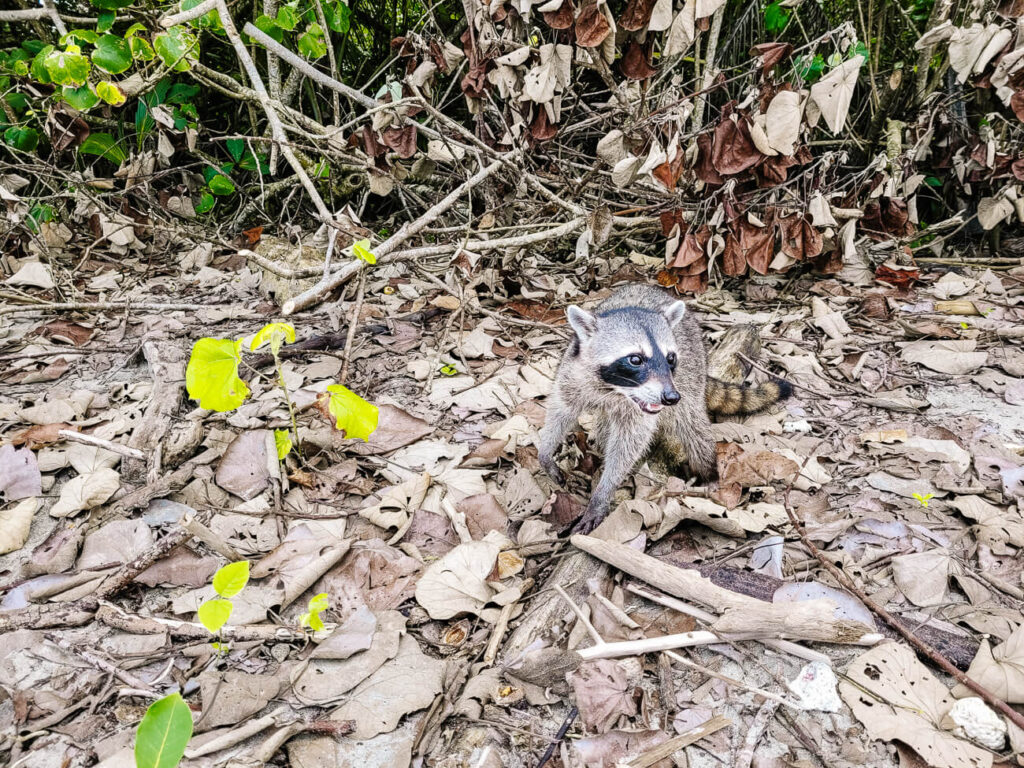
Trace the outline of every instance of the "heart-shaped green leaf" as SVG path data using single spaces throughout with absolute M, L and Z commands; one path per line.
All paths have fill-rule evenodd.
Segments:
M 76 87 L 70 86 L 64 86 L 61 91 L 61 97 L 72 107 L 80 111 L 85 111 L 96 105 L 100 100 L 98 94 L 93 91 L 88 84 Z
M 125 103 L 126 97 L 119 87 L 110 81 L 101 81 L 96 84 L 96 94 L 105 102 L 113 106 L 119 106 Z
M 199 401 L 200 407 L 211 410 L 221 412 L 232 410 L 242 404 L 249 394 L 249 387 L 238 376 L 240 342 L 227 339 L 204 338 L 197 341 L 193 348 L 186 372 L 186 387 L 190 398 Z
M 193 730 L 193 722 L 190 709 L 178 692 L 156 701 L 150 705 L 137 729 L 134 752 L 136 768 L 175 768 L 183 756 Z
M 186 54 L 197 59 L 199 55 L 198 41 L 195 35 L 182 26 L 175 26 L 162 33 L 157 35 L 154 41 L 155 52 L 166 66 L 172 67 L 176 71 L 187 71 L 191 66 L 186 58 Z
M 229 600 L 213 599 L 204 602 L 199 606 L 198 613 L 198 618 L 205 628 L 212 633 L 218 632 L 227 622 L 233 610 L 233 605 Z
M 283 342 L 294 343 L 296 336 L 294 327 L 287 323 L 276 322 L 265 325 L 253 338 L 249 348 L 256 350 L 264 345 L 269 343 L 273 354 L 277 355 Z
M 369 239 L 363 239 L 353 243 L 352 247 L 353 253 L 357 258 L 366 262 L 372 265 L 376 265 L 376 257 L 370 249 L 370 243 Z
M 379 410 L 376 406 L 360 397 L 345 387 L 337 384 L 326 387 L 329 393 L 329 411 L 336 421 L 336 428 L 344 431 L 347 438 L 363 439 L 365 442 L 378 426 Z
M 276 451 L 279 460 L 283 460 L 290 452 L 293 446 L 287 430 L 279 429 L 274 432 Z
M 220 597 L 231 598 L 238 594 L 247 584 L 249 577 L 249 561 L 243 560 L 225 565 L 215 573 L 212 582 L 214 589 Z
M 110 74 L 120 74 L 127 70 L 133 61 L 129 43 L 116 35 L 104 34 L 96 43 L 91 56 L 93 62 L 97 67 Z

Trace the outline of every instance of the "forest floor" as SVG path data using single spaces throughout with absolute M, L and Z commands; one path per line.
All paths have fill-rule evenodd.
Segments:
M 225 414 L 200 409 L 185 396 L 185 364 L 198 338 L 248 339 L 280 313 L 265 291 L 270 279 L 246 259 L 200 248 L 184 257 L 181 274 L 158 274 L 146 263 L 90 258 L 80 267 L 81 301 L 115 303 L 105 311 L 7 305 L 0 313 L 0 539 L 0 735 L 14 766 L 131 766 L 135 729 L 150 702 L 178 690 L 197 720 L 184 765 L 405 766 L 420 754 L 429 766 L 536 766 L 553 743 L 547 766 L 675 765 L 790 766 L 988 765 L 1012 760 L 1007 743 L 991 751 L 958 737 L 943 719 L 955 681 L 908 645 L 833 578 L 826 561 L 957 667 L 966 668 L 983 640 L 997 650 L 975 662 L 975 673 L 1004 701 L 1024 691 L 1024 516 L 1024 350 L 1024 269 L 929 271 L 905 290 L 878 282 L 866 265 L 849 264 L 834 278 L 776 276 L 706 293 L 694 302 L 711 346 L 733 325 L 755 325 L 762 345 L 750 379 L 778 373 L 794 383 L 794 397 L 767 414 L 717 423 L 721 483 L 702 488 L 643 467 L 619 494 L 623 502 L 594 535 L 616 567 L 599 568 L 566 539 L 598 466 L 581 435 L 561 457 L 569 488 L 555 488 L 538 467 L 536 443 L 554 367 L 569 334 L 562 311 L 568 303 L 596 301 L 568 277 L 540 275 L 509 296 L 510 276 L 490 270 L 451 286 L 396 264 L 367 270 L 360 301 L 354 282 L 339 301 L 292 316 L 298 340 L 283 347 L 283 376 L 296 411 L 300 446 L 278 463 L 272 431 L 292 423 L 269 355 L 244 353 L 241 374 L 252 391 L 246 403 Z M 675 651 L 576 656 L 565 651 L 708 629 L 739 635 L 749 600 L 788 602 L 833 599 L 818 628 L 779 629 L 788 608 L 761 617 L 760 639 L 715 641 Z M 380 424 L 368 442 L 342 439 L 315 403 L 328 385 L 339 381 L 380 408 Z M 249 560 L 252 573 L 216 646 L 195 615 L 219 566 Z M 675 594 L 687 613 L 637 595 L 663 595 L 668 572 L 694 573 L 711 580 Z M 874 647 L 820 639 L 838 617 L 886 638 Z M 311 596 L 327 593 L 326 628 L 315 634 L 299 625 Z M 788 689 L 812 658 L 820 687 L 816 704 Z M 732 610 L 700 597 L 711 582 L 735 594 Z M 43 274 L 6 286 L 24 298 L 46 290 Z M 543 643 L 556 651 L 543 671 L 522 655 Z M 62 436 L 60 429 L 95 436 L 116 451 Z M 622 258 L 618 279 L 645 279 Z M 627 569 L 623 551 L 652 556 Z

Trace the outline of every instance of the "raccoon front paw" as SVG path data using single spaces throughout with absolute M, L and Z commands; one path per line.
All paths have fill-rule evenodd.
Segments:
M 565 475 L 551 457 L 540 457 L 540 463 L 542 468 L 552 481 L 560 487 L 564 487 L 566 482 Z
M 579 519 L 572 529 L 570 534 L 580 534 L 587 535 L 600 525 L 607 516 L 607 511 L 592 506 L 588 506 L 584 513 Z

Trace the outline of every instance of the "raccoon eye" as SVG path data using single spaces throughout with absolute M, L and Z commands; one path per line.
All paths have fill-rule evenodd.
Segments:
M 677 363 L 677 356 L 674 352 L 668 354 L 666 358 L 667 362 L 670 367 L 674 369 Z
M 628 361 L 632 366 L 640 367 L 644 362 L 644 357 L 638 354 L 633 354 L 628 357 Z

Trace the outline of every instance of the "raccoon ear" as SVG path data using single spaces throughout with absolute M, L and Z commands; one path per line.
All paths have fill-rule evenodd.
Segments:
M 664 313 L 667 321 L 671 328 L 675 326 L 682 320 L 686 312 L 686 305 L 684 301 L 678 300 L 666 308 Z
M 567 312 L 568 321 L 581 341 L 589 339 L 596 331 L 597 321 L 596 317 L 577 306 L 573 305 L 568 307 Z

